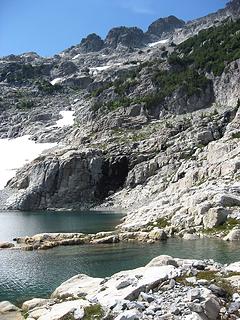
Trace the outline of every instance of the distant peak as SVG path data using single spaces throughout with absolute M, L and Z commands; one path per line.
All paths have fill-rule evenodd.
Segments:
M 185 23 L 183 20 L 179 19 L 173 15 L 170 15 L 170 16 L 162 18 L 160 18 L 152 23 L 149 27 L 147 33 L 150 34 L 152 34 L 161 37 L 162 34 L 166 32 L 170 32 L 178 28 L 182 28 L 185 24 Z
M 95 33 L 91 33 L 93 34 L 89 34 L 86 38 L 83 38 L 80 44 L 81 49 L 82 51 L 87 53 L 88 52 L 94 52 L 99 51 L 103 48 L 104 44 L 104 41 L 101 39 L 102 38 Z

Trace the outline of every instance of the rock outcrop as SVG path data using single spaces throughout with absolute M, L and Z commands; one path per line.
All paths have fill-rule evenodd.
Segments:
M 68 150 L 60 154 L 55 154 L 37 159 L 32 163 L 26 167 L 9 183 L 9 187 L 13 188 L 17 188 L 20 192 L 17 197 L 14 196 L 8 200 L 9 208 L 15 208 L 22 210 L 44 209 L 57 207 L 72 206 L 76 205 L 81 208 L 92 203 L 96 203 L 106 197 L 109 191 L 114 192 L 123 185 L 126 176 L 128 172 L 128 161 L 126 157 L 120 156 L 110 159 L 105 158 L 102 152 L 89 150 L 85 152 L 69 151 Z
M 182 28 L 185 24 L 185 22 L 184 21 L 179 19 L 176 17 L 171 15 L 171 16 L 163 18 L 161 18 L 153 22 L 148 28 L 147 34 L 152 34 L 156 36 L 161 37 L 165 34 L 174 31 L 175 29 Z
M 85 38 L 83 38 L 80 44 L 80 47 L 81 51 L 85 53 L 94 52 L 100 51 L 104 46 L 104 42 L 101 38 L 101 37 L 94 33 L 89 35 Z
M 140 29 L 136 27 L 129 27 L 131 28 L 123 27 L 118 27 L 110 30 L 105 40 L 105 44 L 110 47 L 116 49 L 118 45 L 122 45 L 127 47 L 138 48 L 143 46 L 146 42 L 146 38 L 143 31 Z

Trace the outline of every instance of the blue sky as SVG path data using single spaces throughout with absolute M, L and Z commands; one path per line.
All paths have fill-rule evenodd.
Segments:
M 146 31 L 149 24 L 160 17 L 168 16 L 172 14 L 185 20 L 190 20 L 207 14 L 225 6 L 227 0 L 86 0 L 0 0 L 0 56 L 11 54 L 18 54 L 30 51 L 34 51 L 44 56 L 50 56 L 80 42 L 82 37 L 84 37 L 90 33 L 95 32 L 104 38 L 111 27 L 122 25 L 131 26 L 137 26 Z

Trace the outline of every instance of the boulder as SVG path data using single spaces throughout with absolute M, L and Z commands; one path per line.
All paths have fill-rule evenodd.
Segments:
M 200 290 L 196 288 L 189 290 L 187 294 L 187 297 L 190 302 L 194 301 L 195 300 L 200 298 Z
M 216 207 L 214 208 L 210 208 L 207 214 L 204 215 L 203 220 L 203 224 L 205 229 L 210 229 L 216 227 L 225 223 L 227 219 L 228 213 L 229 212 L 225 209 L 221 207 Z
M 237 289 L 240 289 L 240 275 L 236 275 L 226 278 L 224 279 L 229 282 L 231 286 Z
M 227 207 L 240 206 L 240 197 L 235 196 L 230 194 L 222 194 L 221 196 L 220 194 L 218 201 L 220 202 L 222 206 Z
M 203 131 L 197 134 L 197 139 L 198 143 L 205 145 L 206 145 L 212 141 L 214 140 L 212 132 L 210 130 L 206 130 L 204 131 Z
M 140 116 L 142 108 L 142 106 L 138 104 L 133 104 L 135 105 L 132 105 L 127 108 L 126 108 L 125 112 L 126 116 L 133 117 L 135 117 Z
M 170 256 L 164 255 L 160 255 L 162 256 L 159 256 L 150 261 L 146 266 L 147 267 L 157 267 L 162 266 L 171 265 L 175 267 L 178 267 L 178 264 L 175 259 Z
M 94 295 L 96 292 L 100 284 L 103 280 L 102 278 L 93 278 L 83 274 L 79 274 L 71 278 L 63 283 L 53 292 L 52 297 L 53 298 L 80 297 L 84 297 L 88 295 Z
M 103 306 L 109 308 L 116 305 L 117 301 L 127 300 L 131 301 L 137 299 L 141 291 L 142 292 L 146 292 L 156 287 L 170 276 L 175 269 L 173 266 L 169 265 L 168 266 L 150 267 L 148 266 L 131 270 L 119 272 L 108 279 L 104 283 L 104 290 L 98 290 L 94 296 L 89 299 L 95 299 Z M 119 284 L 123 284 L 123 281 L 127 281 L 131 283 L 130 284 L 119 289 Z
M 10 248 L 14 247 L 14 244 L 13 243 L 5 242 L 0 242 L 0 249 L 3 249 Z
M 183 239 L 186 240 L 198 240 L 199 238 L 200 237 L 196 234 L 186 233 L 183 235 Z
M 235 262 L 228 265 L 225 269 L 226 271 L 231 272 L 239 272 L 240 274 L 240 261 L 236 262 Z
M 123 312 L 116 317 L 115 320 L 139 320 L 141 318 L 141 314 L 138 310 L 134 309 L 132 310 L 128 310 Z
M 234 229 L 230 231 L 224 239 L 226 241 L 239 241 L 240 239 L 240 229 Z
M 149 239 L 155 240 L 155 241 L 159 240 L 160 241 L 167 240 L 168 236 L 167 238 L 167 235 L 163 229 L 155 228 L 149 233 Z
M 68 301 L 53 305 L 54 306 L 49 306 L 44 310 L 42 310 L 43 315 L 42 315 L 37 319 L 40 320 L 53 320 L 74 319 L 82 319 L 84 315 L 84 308 L 90 306 L 89 302 L 85 300 L 76 300 L 74 301 Z M 31 318 L 31 314 L 30 312 L 30 316 Z
M 24 311 L 28 311 L 33 309 L 37 307 L 41 307 L 49 303 L 53 303 L 54 301 L 49 299 L 45 299 L 35 298 L 24 302 L 22 306 L 22 310 Z
M 207 298 L 203 305 L 204 312 L 209 320 L 217 320 L 221 309 L 219 301 L 217 297 L 214 296 Z
M 10 312 L 17 311 L 20 309 L 18 308 L 14 305 L 11 303 L 7 301 L 3 301 L 1 302 L 0 303 L 0 314 Z
M 90 242 L 93 244 L 105 244 L 118 243 L 120 241 L 118 236 L 116 235 L 112 235 L 110 236 L 104 237 L 99 239 L 95 239 Z

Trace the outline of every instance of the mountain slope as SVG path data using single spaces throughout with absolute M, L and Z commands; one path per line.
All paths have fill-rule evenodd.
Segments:
M 52 58 L 43 58 L 33 53 L 6 57 L 0 60 L 1 80 L 1 125 L 0 136 L 12 138 L 29 133 L 38 142 L 62 142 L 58 146 L 25 167 L 8 183 L 8 189 L 15 193 L 7 201 L 7 208 L 25 210 L 59 208 L 67 207 L 73 209 L 99 205 L 112 208 L 121 207 L 127 209 L 128 214 L 122 228 L 138 229 L 160 219 L 166 219 L 176 231 L 192 228 L 209 228 L 209 217 L 216 217 L 216 224 L 225 222 L 227 218 L 238 218 L 239 196 L 239 140 L 240 62 L 240 44 L 239 1 L 229 2 L 225 9 L 196 21 L 185 24 L 179 20 L 160 20 L 155 24 L 161 29 L 163 23 L 165 29 L 153 37 L 139 29 L 121 27 L 112 29 L 104 41 L 94 34 L 82 40 L 81 44 L 68 49 Z M 72 109 L 75 113 L 74 125 L 60 128 L 54 125 L 62 109 Z M 158 41 L 154 44 L 145 45 L 154 39 Z M 164 36 L 170 39 L 160 40 Z

